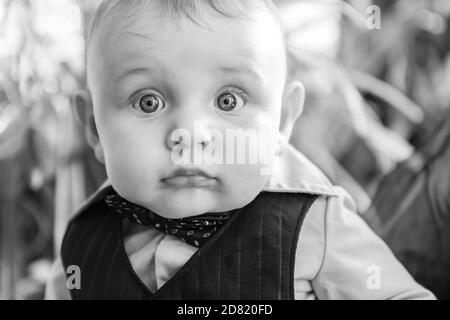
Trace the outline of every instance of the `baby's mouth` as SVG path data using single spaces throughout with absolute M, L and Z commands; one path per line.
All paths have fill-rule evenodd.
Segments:
M 160 180 L 165 184 L 169 186 L 178 187 L 189 187 L 204 188 L 216 186 L 218 182 L 216 178 L 199 169 L 195 168 L 188 168 L 190 169 L 183 168 L 179 168 L 170 175 Z

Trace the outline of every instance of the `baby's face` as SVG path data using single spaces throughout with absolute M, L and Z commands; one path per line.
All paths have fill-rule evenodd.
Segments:
M 251 202 L 263 188 L 269 177 L 264 169 L 271 165 L 265 157 L 244 157 L 244 161 L 238 159 L 242 152 L 236 144 L 233 148 L 229 137 L 247 132 L 266 135 L 262 144 L 254 139 L 245 139 L 245 152 L 274 155 L 276 139 L 269 140 L 267 136 L 275 137 L 278 132 L 285 79 L 285 59 L 282 38 L 276 22 L 267 8 L 257 9 L 249 19 L 227 18 L 205 8 L 207 12 L 201 17 L 206 26 L 201 26 L 185 18 L 176 19 L 147 12 L 136 13 L 117 29 L 109 27 L 99 29 L 94 50 L 90 54 L 89 71 L 91 75 L 90 84 L 96 124 L 104 154 L 107 173 L 113 186 L 123 197 L 168 218 L 180 218 L 198 215 L 208 212 L 219 212 L 239 208 Z M 192 154 L 216 155 L 215 161 L 201 161 Z M 217 150 L 223 147 L 223 157 L 210 149 L 213 144 Z M 235 152 L 234 160 L 227 156 Z

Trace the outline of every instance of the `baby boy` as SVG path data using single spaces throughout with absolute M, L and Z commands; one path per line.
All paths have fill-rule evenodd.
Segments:
M 105 164 L 108 180 L 80 209 L 68 226 L 60 252 L 47 287 L 47 297 L 52 299 L 432 299 L 433 295 L 415 282 L 386 246 L 356 214 L 354 202 L 343 189 L 332 185 L 318 169 L 288 143 L 294 123 L 301 113 L 304 99 L 304 89 L 300 82 L 289 79 L 283 35 L 275 6 L 268 0 L 111 0 L 102 2 L 94 20 L 87 46 L 87 76 L 91 105 L 80 111 L 87 125 L 98 138 L 98 144 L 94 146 L 98 157 Z M 74 280 L 69 270 L 79 270 L 79 278 Z

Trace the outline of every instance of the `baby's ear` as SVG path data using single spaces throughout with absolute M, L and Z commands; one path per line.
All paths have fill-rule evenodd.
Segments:
M 90 117 L 90 114 L 93 113 L 93 108 L 91 98 L 89 92 L 84 90 L 79 90 L 74 94 L 72 95 L 71 100 L 71 104 L 78 122 L 79 121 L 86 126 Z
M 283 97 L 283 101 L 280 124 L 280 133 L 289 141 L 293 128 L 297 120 L 302 113 L 305 99 L 305 91 L 304 87 L 301 82 L 297 81 L 294 81 L 287 83 L 285 89 Z
M 95 122 L 92 102 L 90 94 L 88 91 L 82 90 L 83 91 L 78 91 L 72 96 L 71 100 L 71 104 L 78 122 L 79 121 L 83 124 L 88 144 L 94 149 L 96 157 L 100 162 L 104 163 L 103 151 L 100 143 L 98 134 Z

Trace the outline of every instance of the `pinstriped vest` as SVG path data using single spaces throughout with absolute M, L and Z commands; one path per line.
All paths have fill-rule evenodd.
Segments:
M 156 292 L 152 293 L 141 281 L 133 270 L 124 247 L 122 226 L 123 218 L 111 212 L 101 200 L 108 190 L 104 190 L 86 204 L 71 221 L 66 231 L 61 250 L 61 257 L 65 270 L 72 265 L 80 266 L 81 273 L 81 288 L 69 290 L 73 299 L 294 299 L 294 270 L 295 256 L 300 229 L 307 211 L 317 196 L 306 194 L 261 192 L 251 203 L 237 211 L 204 245 L 200 247 L 182 268 Z

